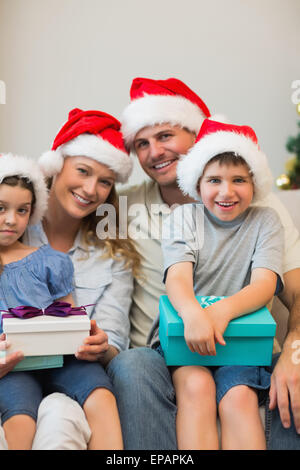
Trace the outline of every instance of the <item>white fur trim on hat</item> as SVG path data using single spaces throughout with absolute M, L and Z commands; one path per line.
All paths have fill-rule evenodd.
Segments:
M 84 133 L 60 146 L 54 151 L 47 151 L 39 158 L 39 164 L 44 174 L 49 177 L 53 176 L 61 171 L 64 161 L 64 157 L 70 156 L 82 156 L 91 158 L 96 161 L 105 165 L 115 172 L 117 177 L 116 181 L 122 183 L 126 182 L 130 175 L 132 170 L 133 164 L 132 160 L 128 154 L 117 148 L 99 136 L 92 134 Z
M 13 176 L 18 176 L 26 179 L 33 184 L 34 191 L 36 200 L 34 209 L 30 217 L 29 223 L 32 225 L 36 224 L 41 221 L 47 208 L 48 193 L 44 177 L 38 166 L 37 162 L 27 157 L 10 154 L 7 154 L 0 156 L 0 185 L 6 177 Z
M 137 133 L 145 127 L 167 123 L 174 125 L 179 125 L 188 129 L 193 132 L 198 133 L 205 117 L 198 106 L 186 98 L 178 96 L 162 95 L 149 95 L 145 94 L 142 98 L 138 98 L 132 101 L 125 109 L 121 119 L 122 125 L 121 129 L 127 146 L 130 147 Z
M 233 152 L 243 158 L 249 166 L 253 178 L 254 188 L 254 192 L 253 203 L 265 198 L 270 191 L 272 186 L 273 178 L 268 164 L 266 155 L 262 152 L 252 139 L 235 132 L 217 131 L 202 138 L 193 146 L 187 154 L 182 156 L 177 166 L 177 174 L 178 184 L 184 194 L 188 195 L 196 200 L 201 200 L 197 191 L 197 187 L 199 179 L 202 175 L 206 164 L 216 155 L 226 152 Z

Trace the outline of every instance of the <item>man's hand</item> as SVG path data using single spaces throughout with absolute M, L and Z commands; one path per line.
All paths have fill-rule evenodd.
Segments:
M 13 353 L 9 354 L 4 355 L 6 356 L 1 357 L 1 352 L 7 350 L 10 346 L 10 345 L 6 339 L 6 338 L 5 334 L 1 334 L 0 337 L 0 379 L 3 377 L 15 367 L 24 357 L 23 353 L 21 351 L 17 351 Z
M 284 345 L 284 348 L 274 369 L 271 379 L 271 385 L 269 394 L 270 398 L 269 408 L 274 410 L 277 405 L 282 423 L 285 428 L 289 428 L 291 424 L 291 418 L 289 408 L 289 403 L 290 401 L 295 427 L 299 435 L 300 433 L 300 364 L 296 360 L 295 349 L 293 349 L 293 344 L 295 341 L 299 341 L 300 337 L 299 333 L 297 334 L 290 334 Z
M 282 423 L 285 428 L 290 427 L 291 423 L 289 404 L 290 403 L 296 430 L 300 435 L 300 371 L 299 356 L 293 346 L 299 344 L 300 336 L 300 268 L 289 271 L 284 274 L 284 280 L 285 286 L 284 291 L 280 294 L 280 298 L 289 311 L 288 332 L 284 343 L 282 352 L 271 377 L 271 386 L 269 394 L 270 398 L 270 409 L 274 409 L 277 404 Z
M 108 342 L 108 337 L 106 333 L 98 327 L 95 320 L 91 320 L 91 325 L 90 336 L 85 339 L 83 345 L 79 347 L 79 348 L 75 355 L 77 359 L 91 361 L 91 362 L 98 361 L 107 353 L 109 347 Z

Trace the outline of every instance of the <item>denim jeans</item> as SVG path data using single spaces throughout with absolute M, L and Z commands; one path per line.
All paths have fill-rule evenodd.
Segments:
M 157 351 L 147 348 L 137 348 L 122 352 L 111 361 L 108 367 L 107 372 L 113 382 L 115 395 L 117 399 L 121 422 L 125 449 L 132 450 L 177 450 L 175 421 L 177 412 L 174 389 L 169 371 L 162 356 Z M 300 449 L 300 436 L 296 433 L 293 423 L 290 429 L 285 429 L 281 424 L 278 409 L 271 411 L 266 404 L 266 435 L 268 448 L 280 450 L 285 449 Z M 274 367 L 279 357 L 275 357 L 272 366 Z
M 287 429 L 283 427 L 281 421 L 278 408 L 276 406 L 275 410 L 269 410 L 269 400 L 267 400 L 265 411 L 265 429 L 267 444 L 267 448 L 270 450 L 300 450 L 300 435 L 296 431 L 293 420 L 291 408 L 290 407 L 291 422 L 291 426 Z M 279 357 L 279 354 L 275 354 L 273 358 L 272 367 L 272 371 L 273 371 Z
M 110 362 L 106 371 L 113 383 L 115 395 L 117 400 L 122 428 L 125 449 L 132 450 L 177 450 L 175 423 L 177 409 L 175 403 L 175 394 L 170 374 L 163 358 L 157 351 L 144 347 L 128 350 L 120 353 Z

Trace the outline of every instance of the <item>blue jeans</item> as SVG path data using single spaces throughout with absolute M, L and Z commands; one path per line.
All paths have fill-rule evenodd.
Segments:
M 110 362 L 106 370 L 113 383 L 115 395 L 118 405 L 123 435 L 125 449 L 130 450 L 177 450 L 175 423 L 177 410 L 175 402 L 175 394 L 170 374 L 163 358 L 159 353 L 149 348 L 130 349 L 119 354 Z
M 177 412 L 174 389 L 169 371 L 162 356 L 156 351 L 149 348 L 137 348 L 122 352 L 111 361 L 106 371 L 113 382 L 115 395 L 117 399 L 123 435 L 125 449 L 132 450 L 177 450 L 176 431 L 175 424 Z M 289 430 L 282 427 L 278 410 L 270 411 L 267 403 L 266 410 L 266 436 L 269 449 L 300 449 L 300 437 L 296 432 L 293 424 Z M 276 365 L 277 357 L 272 366 Z
M 74 355 L 64 356 L 64 366 L 60 368 L 46 369 L 41 370 L 10 372 L 0 379 L 0 413 L 2 425 L 8 419 L 15 415 L 25 414 L 30 416 L 37 421 L 38 409 L 43 397 L 54 392 L 64 393 L 74 399 L 82 406 L 92 391 L 98 388 L 106 388 L 113 392 L 111 382 L 102 365 L 96 362 L 90 362 L 76 359 Z
M 281 421 L 278 408 L 274 410 L 269 410 L 269 400 L 267 400 L 266 407 L 266 412 L 265 429 L 267 442 L 267 446 L 269 450 L 300 450 L 300 435 L 296 431 L 293 420 L 291 408 L 290 407 L 291 422 L 291 426 L 287 429 L 283 427 Z M 276 364 L 280 354 L 276 354 L 273 358 L 272 367 L 273 371 Z

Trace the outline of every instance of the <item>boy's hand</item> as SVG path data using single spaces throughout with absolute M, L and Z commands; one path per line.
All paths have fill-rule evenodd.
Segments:
M 224 346 L 226 345 L 223 335 L 227 327 L 230 320 L 229 316 L 227 315 L 225 310 L 221 301 L 219 301 L 205 308 L 205 311 L 208 315 L 213 325 L 215 337 L 215 341 Z
M 193 312 L 189 312 L 184 321 L 184 335 L 187 345 L 192 352 L 196 352 L 202 355 L 216 355 L 215 344 L 215 334 L 213 324 L 210 318 L 203 309 L 199 309 Z

